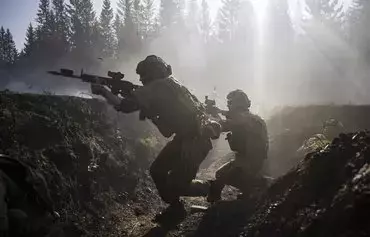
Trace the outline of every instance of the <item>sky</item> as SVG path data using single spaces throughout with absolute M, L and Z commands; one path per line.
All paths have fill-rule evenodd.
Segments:
M 9 28 L 12 33 L 18 49 L 23 48 L 25 37 L 26 30 L 30 22 L 34 22 L 36 16 L 38 5 L 39 0 L 0 0 L 0 26 L 4 26 L 4 28 Z M 218 8 L 222 0 L 208 0 L 209 5 L 212 16 L 215 16 Z M 93 0 L 96 9 L 99 15 L 103 0 Z M 118 0 L 112 0 L 112 6 L 115 6 Z

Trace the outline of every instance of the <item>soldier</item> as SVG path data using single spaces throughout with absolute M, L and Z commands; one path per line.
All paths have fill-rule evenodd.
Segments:
M 218 114 L 222 111 L 216 107 L 216 103 L 215 100 L 210 100 L 208 96 L 205 96 L 205 100 L 204 105 L 205 103 L 205 109 L 206 113 L 210 115 L 215 119 L 218 121 L 222 120 L 221 119 L 220 115 Z
M 328 120 L 323 123 L 323 130 L 321 134 L 316 134 L 308 139 L 304 141 L 303 145 L 297 150 L 298 156 L 299 157 L 305 156 L 309 153 L 314 152 L 318 150 L 320 150 L 324 148 L 331 143 L 333 139 L 343 132 L 344 127 L 342 123 L 341 122 L 333 118 Z
M 157 216 L 156 220 L 160 222 L 163 218 L 167 219 L 168 216 L 185 214 L 185 210 L 179 196 L 188 196 L 196 194 L 196 190 L 199 185 L 194 179 L 198 170 L 199 166 L 212 148 L 211 139 L 215 139 L 219 137 L 221 130 L 220 125 L 214 121 L 210 121 L 204 112 L 204 108 L 197 98 L 192 94 L 172 76 L 172 71 L 171 66 L 165 63 L 161 58 L 154 55 L 150 55 L 138 64 L 136 72 L 140 77 L 143 87 L 134 91 L 131 97 L 121 99 L 112 94 L 109 90 L 100 85 L 92 85 L 92 93 L 101 95 L 120 112 L 129 113 L 136 111 L 140 111 L 140 119 L 147 118 L 153 122 L 164 136 L 168 138 L 175 134 L 174 139 L 165 146 L 151 166 L 150 171 L 151 176 L 163 201 L 170 205 L 168 209 L 163 213 Z
M 265 121 L 258 116 L 253 114 L 249 111 L 251 103 L 247 95 L 241 90 L 236 90 L 229 93 L 227 97 L 228 109 L 226 119 L 221 123 L 223 132 L 228 132 L 227 137 L 231 150 L 234 151 L 235 157 L 233 160 L 225 164 L 217 170 L 215 180 L 211 182 L 210 191 L 207 198 L 208 202 L 214 202 L 221 199 L 221 192 L 225 185 L 230 185 L 238 188 L 243 194 L 247 194 L 251 187 L 251 183 L 258 177 L 263 165 L 264 161 L 267 157 L 268 145 L 268 136 Z

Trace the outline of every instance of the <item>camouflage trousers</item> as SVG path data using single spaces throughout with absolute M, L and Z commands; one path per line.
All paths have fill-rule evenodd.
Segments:
M 253 160 L 240 154 L 236 153 L 235 155 L 235 159 L 226 163 L 217 170 L 215 176 L 216 180 L 212 182 L 211 189 L 211 194 L 220 197 L 222 191 L 226 184 L 238 188 L 243 194 L 248 192 L 252 190 L 253 183 L 260 175 L 263 165 L 263 159 L 255 159 Z
M 177 202 L 181 196 L 205 196 L 207 193 L 198 193 L 199 189 L 199 184 L 195 179 L 199 166 L 206 157 L 208 153 L 212 148 L 212 144 L 209 138 L 200 137 L 190 138 L 176 137 L 166 145 L 152 164 L 150 168 L 150 174 L 163 201 L 169 204 Z

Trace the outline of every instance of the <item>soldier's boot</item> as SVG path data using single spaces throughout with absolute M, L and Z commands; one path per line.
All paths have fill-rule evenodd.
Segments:
M 191 182 L 189 189 L 181 196 L 198 197 L 205 197 L 208 195 L 211 183 L 212 182 L 208 181 L 195 179 Z
M 207 200 L 208 202 L 213 203 L 218 201 L 221 200 L 221 196 L 222 190 L 224 187 L 225 186 L 221 184 L 216 180 L 212 181 L 208 181 L 210 182 L 209 194 L 208 192 Z
M 174 227 L 183 220 L 184 220 L 186 216 L 186 212 L 183 201 L 177 200 L 170 204 L 170 206 L 168 207 L 163 211 L 155 216 L 154 221 L 155 222 L 161 224 L 163 227 L 168 228 L 172 228 Z

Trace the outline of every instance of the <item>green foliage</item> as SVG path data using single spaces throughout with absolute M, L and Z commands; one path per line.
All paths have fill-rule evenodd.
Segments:
M 103 4 L 103 8 L 100 17 L 100 30 L 102 37 L 102 56 L 110 58 L 113 57 L 114 51 L 114 42 L 113 21 L 113 10 L 111 6 L 110 0 L 104 0 Z
M 325 1 L 327 0 L 318 0 L 320 1 L 308 0 L 307 3 L 309 7 L 311 13 L 313 17 L 316 21 L 321 23 L 328 29 L 334 31 L 338 34 L 341 30 L 343 26 L 344 14 L 344 9 L 343 2 L 339 0 Z
M 54 0 L 52 1 L 53 5 L 53 10 L 55 17 L 55 27 L 56 35 L 54 36 L 57 40 L 58 45 L 57 45 L 60 49 L 62 51 L 69 51 L 69 39 L 71 34 L 70 30 L 69 19 L 68 14 L 66 10 L 66 5 L 64 1 L 65 0 Z
M 98 42 L 96 35 L 94 35 L 94 28 L 96 25 L 96 21 L 95 14 L 91 0 L 70 0 L 70 4 L 68 10 L 69 16 L 71 20 L 72 37 L 71 35 L 72 50 L 74 50 L 75 55 L 79 55 L 79 57 L 84 58 L 91 58 L 97 55 L 92 55 L 93 49 L 93 44 L 94 40 Z M 95 36 L 95 38 L 92 37 Z
M 18 55 L 18 54 L 13 37 L 9 29 L 5 30 L 2 26 L 0 29 L 0 65 L 2 64 L 6 66 L 7 67 L 13 64 L 17 61 Z
M 211 21 L 208 3 L 207 2 L 206 0 L 202 0 L 201 6 L 200 25 L 199 24 L 201 34 L 203 39 L 203 42 L 207 43 L 209 39 L 211 32 Z
M 176 22 L 176 14 L 178 10 L 178 4 L 174 1 L 176 0 L 161 0 L 160 8 L 160 12 L 161 26 L 164 27 L 168 27 L 172 25 L 172 24 Z
M 250 42 L 247 40 L 250 35 L 252 39 L 253 37 L 252 21 L 253 17 L 253 8 L 250 2 L 241 0 L 223 0 L 221 8 L 219 10 L 217 19 L 218 33 L 218 38 L 221 42 L 225 44 L 229 44 L 234 46 L 237 42 L 239 46 L 244 48 L 247 45 L 251 46 Z

